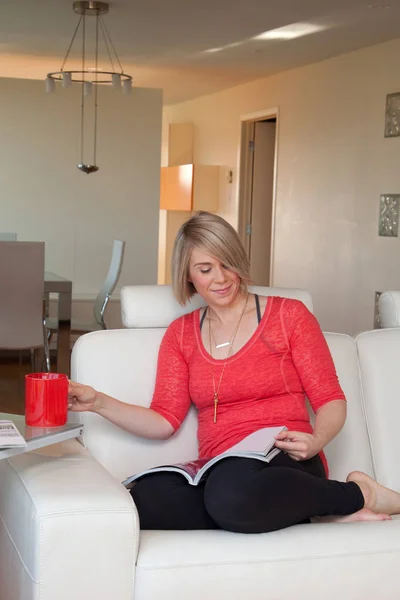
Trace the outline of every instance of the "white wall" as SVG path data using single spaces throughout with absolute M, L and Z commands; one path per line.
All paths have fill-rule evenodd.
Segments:
M 0 82 L 0 231 L 16 231 L 20 240 L 41 240 L 46 242 L 46 269 L 73 280 L 74 298 L 94 298 L 108 270 L 113 239 L 126 240 L 125 258 L 119 286 L 131 283 L 157 283 L 159 188 L 162 100 L 161 90 L 147 89 L 133 89 L 131 96 L 102 87 L 99 94 L 98 157 L 99 172 L 89 175 L 82 174 L 75 166 L 79 161 L 80 92 L 78 88 L 60 89 L 54 94 L 45 94 L 44 82 L 2 78 Z
M 373 327 L 374 290 L 400 289 L 400 240 L 378 237 L 379 197 L 381 193 L 400 193 L 400 138 L 384 139 L 385 94 L 400 91 L 400 39 L 369 48 L 181 104 L 165 108 L 163 120 L 163 158 L 166 154 L 167 127 L 170 122 L 193 122 L 195 126 L 195 162 L 203 164 L 218 164 L 234 169 L 234 184 L 224 186 L 220 213 L 233 224 L 237 225 L 237 166 L 240 115 L 277 107 L 280 111 L 275 236 L 274 285 L 307 287 L 313 294 L 316 314 L 325 330 L 355 332 Z

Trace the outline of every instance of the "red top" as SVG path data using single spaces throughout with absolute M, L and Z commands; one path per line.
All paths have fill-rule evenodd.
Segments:
M 203 345 L 200 330 L 200 309 L 176 319 L 168 328 L 160 345 L 156 383 L 151 408 L 163 416 L 177 430 L 184 419 L 192 401 L 198 409 L 199 458 L 211 458 L 225 451 L 251 433 L 264 427 L 286 425 L 288 429 L 311 433 L 312 429 L 305 401 L 306 395 L 315 413 L 322 406 L 332 400 L 346 399 L 339 384 L 331 354 L 317 321 L 303 303 L 297 300 L 269 296 L 264 314 L 257 328 L 249 340 L 239 351 L 228 358 L 219 392 L 217 424 L 213 422 L 214 400 L 212 373 L 214 367 L 214 381 L 218 382 L 225 359 L 213 359 Z M 328 470 L 325 455 L 320 452 L 327 474 Z

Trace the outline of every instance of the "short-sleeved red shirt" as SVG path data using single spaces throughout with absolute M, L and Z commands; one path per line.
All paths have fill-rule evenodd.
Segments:
M 225 361 L 212 358 L 203 345 L 200 329 L 200 311 L 196 310 L 175 320 L 167 329 L 160 347 L 156 383 L 151 408 L 168 420 L 175 430 L 180 428 L 192 401 L 198 410 L 198 437 L 200 458 L 211 458 L 225 451 L 251 433 L 264 427 L 286 425 L 288 429 L 311 433 L 312 429 L 305 401 L 307 397 L 314 412 L 331 400 L 346 400 L 339 383 L 330 351 L 316 319 L 303 303 L 296 300 L 269 296 L 264 314 L 254 334 L 238 352 L 228 358 L 220 388 L 217 423 L 213 423 L 214 397 L 212 374 L 213 367 L 215 381 L 219 381 L 221 370 Z M 328 472 L 325 456 L 321 452 L 321 457 Z

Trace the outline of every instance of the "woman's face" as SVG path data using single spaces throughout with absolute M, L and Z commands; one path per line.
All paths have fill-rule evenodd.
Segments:
M 235 300 L 240 289 L 240 277 L 224 265 L 217 259 L 209 255 L 204 250 L 197 248 L 193 248 L 189 265 L 189 281 L 191 281 L 197 291 L 209 305 L 221 306 L 226 306 Z

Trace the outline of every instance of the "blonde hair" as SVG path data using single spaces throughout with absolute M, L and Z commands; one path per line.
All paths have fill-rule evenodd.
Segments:
M 174 294 L 180 304 L 184 305 L 196 292 L 194 285 L 189 281 L 189 269 L 191 254 L 194 248 L 202 249 L 234 272 L 239 276 L 242 289 L 246 291 L 250 281 L 249 270 L 249 262 L 239 236 L 232 226 L 220 216 L 202 211 L 189 218 L 180 228 L 175 239 L 172 256 L 172 286 Z

